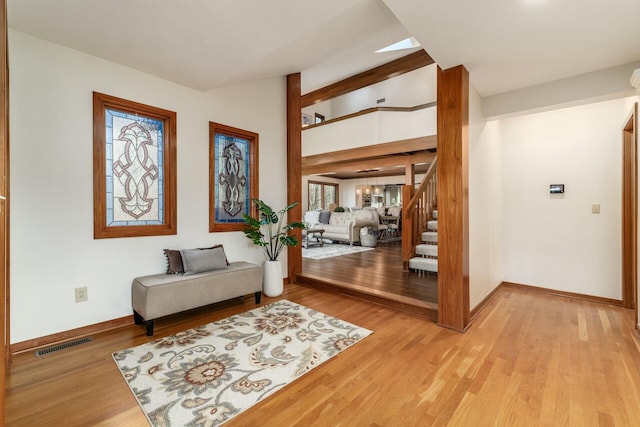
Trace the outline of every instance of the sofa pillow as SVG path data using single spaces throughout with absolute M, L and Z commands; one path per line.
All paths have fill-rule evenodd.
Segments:
M 329 211 L 321 211 L 319 217 L 319 222 L 322 224 L 329 224 L 331 215 L 331 212 Z
M 205 248 L 197 248 L 200 250 L 208 250 L 212 249 L 221 248 L 222 251 L 224 255 L 226 264 L 228 266 L 230 265 L 222 244 L 218 244 L 211 247 Z
M 217 247 L 213 249 L 194 249 L 180 250 L 181 255 L 184 268 L 184 275 L 187 276 L 202 272 L 220 269 L 224 269 L 228 268 L 226 257 L 222 247 Z
M 320 211 L 307 211 L 304 215 L 304 222 L 308 224 L 309 224 L 309 228 L 313 228 L 316 224 L 320 223 Z
M 163 251 L 167 259 L 167 274 L 180 274 L 184 273 L 184 269 L 181 254 L 179 250 L 164 249 Z

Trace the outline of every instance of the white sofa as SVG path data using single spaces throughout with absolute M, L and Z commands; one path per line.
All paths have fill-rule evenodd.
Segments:
M 331 212 L 330 218 L 328 224 L 318 222 L 318 211 L 308 211 L 304 216 L 304 222 L 308 224 L 308 228 L 320 228 L 324 229 L 323 238 L 331 240 L 346 242 L 352 245 L 356 243 L 360 242 L 360 229 L 363 227 L 373 227 L 377 229 L 378 221 L 374 221 L 374 216 L 377 217 L 377 212 L 368 210 L 360 210 L 352 212 Z

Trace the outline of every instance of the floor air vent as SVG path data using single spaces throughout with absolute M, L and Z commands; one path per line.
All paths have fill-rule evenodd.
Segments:
M 38 357 L 53 353 L 72 347 L 76 346 L 93 341 L 93 337 L 86 337 L 74 340 L 51 346 L 46 348 L 35 351 L 35 357 Z

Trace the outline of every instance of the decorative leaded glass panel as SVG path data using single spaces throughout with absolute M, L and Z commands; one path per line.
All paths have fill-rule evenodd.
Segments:
M 245 228 L 244 214 L 252 216 L 255 209 L 252 205 L 252 199 L 258 199 L 258 155 L 257 150 L 258 134 L 251 132 L 215 123 L 210 122 L 210 231 L 239 231 Z
M 176 113 L 104 94 L 93 92 L 94 146 L 94 238 L 130 237 L 177 234 L 176 186 Z
M 215 177 L 215 183 L 217 190 L 215 204 L 216 202 L 215 220 L 219 223 L 233 223 L 244 222 L 242 214 L 250 215 L 250 183 L 248 179 L 249 175 L 249 143 L 247 139 L 221 134 L 215 134 L 215 161 L 218 172 Z
M 142 117 L 113 110 L 106 109 L 106 186 L 107 226 L 122 226 L 162 224 L 164 219 L 163 210 L 163 189 L 164 185 L 163 168 L 163 121 Z

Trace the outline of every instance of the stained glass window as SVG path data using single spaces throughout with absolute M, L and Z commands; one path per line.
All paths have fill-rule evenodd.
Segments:
M 258 198 L 258 134 L 216 123 L 210 122 L 210 231 L 236 231 L 245 229 L 244 214 L 251 216 L 255 214 L 255 208 L 252 204 L 252 199 Z
M 251 186 L 248 178 L 250 173 L 249 168 L 249 143 L 247 139 L 221 134 L 215 134 L 215 161 L 218 172 L 215 176 L 215 186 L 220 190 L 215 193 L 216 200 L 215 221 L 221 223 L 235 223 L 244 221 L 242 214 L 250 214 L 250 203 Z
M 164 185 L 163 168 L 163 121 L 137 116 L 114 110 L 106 109 L 106 186 L 107 226 L 157 225 L 163 223 L 163 189 Z
M 151 235 L 176 234 L 175 161 L 176 113 L 94 92 L 94 238 L 144 236 Z

